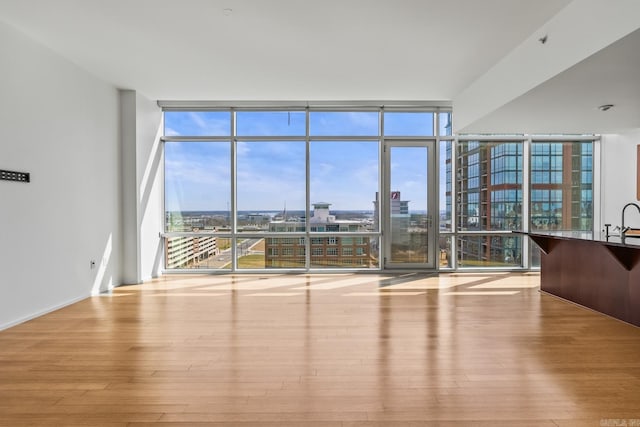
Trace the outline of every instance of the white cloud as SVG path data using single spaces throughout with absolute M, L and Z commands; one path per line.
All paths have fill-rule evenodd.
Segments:
M 328 175 L 332 174 L 335 168 L 332 164 L 326 163 L 321 163 L 316 165 L 317 169 L 313 170 L 312 173 L 319 176 Z
M 370 114 L 359 112 L 348 112 L 347 116 L 350 122 L 356 126 L 366 129 L 377 129 L 378 123 L 378 114 Z
M 236 152 L 238 156 L 244 155 L 248 154 L 251 150 L 248 143 L 243 141 L 238 141 L 236 144 Z
M 166 130 L 165 131 L 164 135 L 167 136 L 180 136 L 180 133 L 173 129 L 168 127 L 164 129 Z
M 190 112 L 188 116 L 200 131 L 195 133 L 202 135 L 228 135 L 230 131 L 229 125 L 230 127 L 229 121 L 227 118 L 220 120 L 213 119 L 205 116 L 206 113 L 200 112 Z

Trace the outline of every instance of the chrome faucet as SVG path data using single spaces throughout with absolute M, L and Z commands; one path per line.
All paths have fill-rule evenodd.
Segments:
M 620 233 L 621 243 L 625 244 L 626 234 L 626 232 L 632 227 L 625 227 L 625 213 L 626 209 L 630 206 L 634 206 L 640 213 L 640 207 L 638 204 L 634 203 L 627 203 L 623 208 L 622 210 L 621 227 Z

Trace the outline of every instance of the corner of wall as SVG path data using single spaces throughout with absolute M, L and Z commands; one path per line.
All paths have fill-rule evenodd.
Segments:
M 120 93 L 121 101 L 121 124 L 123 209 L 123 267 L 125 283 L 139 283 L 157 276 L 161 273 L 164 250 L 160 234 L 163 230 L 163 165 L 164 161 L 161 137 L 163 133 L 162 111 L 155 102 L 134 91 L 123 89 Z

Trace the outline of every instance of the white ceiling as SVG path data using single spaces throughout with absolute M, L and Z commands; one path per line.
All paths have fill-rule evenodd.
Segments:
M 640 30 L 638 30 L 612 44 L 492 112 L 467 128 L 467 132 L 485 133 L 489 132 L 506 133 L 521 132 L 523 128 L 529 133 L 615 133 L 640 128 Z M 612 109 L 602 112 L 598 107 L 606 104 L 613 104 Z
M 0 0 L 0 20 L 14 26 L 86 70 L 119 88 L 134 89 L 151 99 L 165 100 L 266 101 L 451 101 L 568 5 L 570 0 L 161 0 Z M 576 102 L 617 102 L 608 98 L 600 69 L 603 64 L 632 56 L 637 62 L 625 64 L 620 71 L 607 67 L 606 74 L 614 73 L 616 87 L 625 87 L 622 78 L 636 90 L 640 79 L 631 70 L 638 70 L 637 55 L 640 37 L 635 35 L 612 56 L 603 56 L 601 62 L 585 60 L 586 72 L 578 65 L 512 102 L 513 106 L 500 108 L 468 127 L 472 131 L 488 131 L 483 124 L 498 124 L 506 117 L 523 126 L 518 129 L 523 133 L 540 125 L 532 109 L 540 104 L 555 105 L 562 110 L 574 108 L 571 98 L 597 87 L 606 93 L 586 99 L 577 96 Z M 631 90 L 628 102 L 636 107 L 635 122 L 640 121 L 637 92 Z M 624 122 L 616 126 L 640 127 L 640 123 Z

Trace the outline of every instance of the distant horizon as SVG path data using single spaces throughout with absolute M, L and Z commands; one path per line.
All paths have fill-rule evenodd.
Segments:
M 194 214 L 204 214 L 208 213 L 221 214 L 229 214 L 231 211 L 223 210 L 193 210 L 177 211 L 173 210 L 164 212 L 169 213 Z M 241 214 L 252 214 L 256 215 L 265 214 L 279 214 L 285 212 L 282 210 L 239 210 L 238 213 Z M 331 210 L 330 213 L 368 213 L 372 214 L 376 211 L 372 210 Z M 299 213 L 303 214 L 307 211 L 303 210 L 297 210 L 286 210 L 286 214 L 295 214 Z M 313 213 L 313 209 L 309 212 Z
M 165 213 L 197 214 L 210 213 L 218 213 L 229 214 L 230 210 L 166 210 Z M 250 214 L 267 214 L 276 213 L 274 214 L 285 212 L 281 209 L 275 210 L 265 209 L 260 210 L 238 210 L 237 213 Z M 375 210 L 351 209 L 335 209 L 337 210 L 330 209 L 330 213 L 366 213 L 371 214 L 375 213 Z M 306 210 L 293 209 L 291 210 L 287 209 L 286 213 L 306 213 Z M 426 210 L 411 210 L 410 208 L 409 212 L 416 213 L 426 213 Z M 309 211 L 313 214 L 313 208 Z

